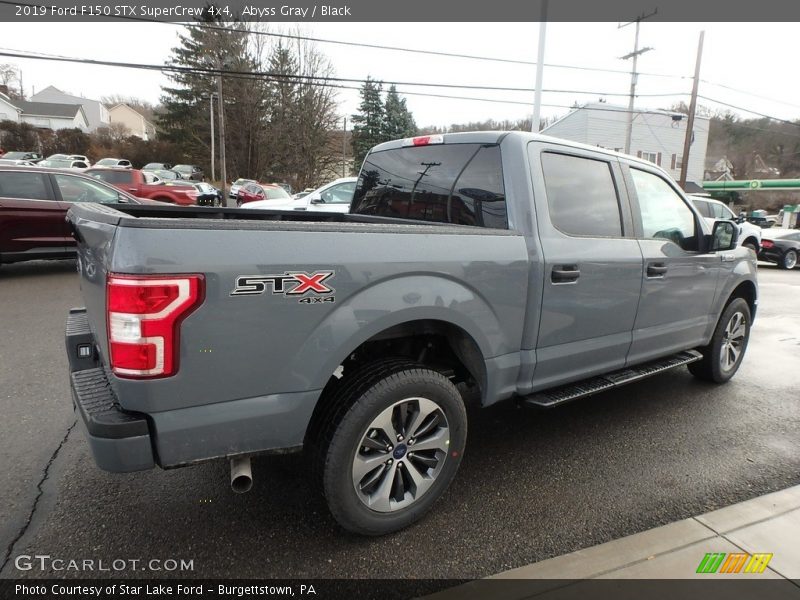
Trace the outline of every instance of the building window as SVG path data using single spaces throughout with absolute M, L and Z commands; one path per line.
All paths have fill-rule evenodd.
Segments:
M 657 163 L 657 153 L 653 152 L 644 152 L 644 150 L 641 154 L 641 158 L 655 164 Z
M 682 169 L 683 167 L 683 157 L 679 155 L 676 158 L 676 168 L 678 169 Z

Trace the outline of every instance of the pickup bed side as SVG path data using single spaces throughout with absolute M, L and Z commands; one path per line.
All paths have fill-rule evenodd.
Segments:
M 176 272 L 205 274 L 205 301 L 181 325 L 180 370 L 174 377 L 140 381 L 109 376 L 123 409 L 147 414 L 153 426 L 153 443 L 161 466 L 175 466 L 218 456 L 299 446 L 318 397 L 339 364 L 364 343 L 399 326 L 415 323 L 419 330 L 446 332 L 465 355 L 475 348 L 480 359 L 472 360 L 475 379 L 486 382 L 485 397 L 495 401 L 514 393 L 529 268 L 524 237 L 510 231 L 424 225 L 234 221 L 135 218 L 105 206 L 76 206 L 69 216 L 78 235 L 82 291 L 101 362 L 107 365 L 108 349 L 105 315 L 107 274 L 172 274 Z M 271 273 L 333 271 L 327 282 L 334 290 L 334 302 L 306 304 L 280 294 L 231 295 L 239 277 L 262 274 Z M 350 239 L 346 248 L 337 244 L 343 233 Z M 261 264 L 262 257 L 269 257 L 268 269 Z

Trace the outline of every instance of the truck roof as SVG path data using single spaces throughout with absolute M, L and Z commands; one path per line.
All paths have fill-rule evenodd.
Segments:
M 442 134 L 445 144 L 462 143 L 491 144 L 498 144 L 508 137 L 514 137 L 526 141 L 538 141 L 597 152 L 643 164 L 653 168 L 653 163 L 640 158 L 611 150 L 598 146 L 594 146 L 560 138 L 530 132 L 518 131 L 477 131 L 471 132 L 446 133 Z M 405 138 L 381 143 L 373 148 L 371 152 L 376 152 L 400 148 L 404 145 Z

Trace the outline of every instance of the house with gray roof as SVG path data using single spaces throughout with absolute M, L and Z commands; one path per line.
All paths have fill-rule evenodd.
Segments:
M 87 132 L 89 128 L 89 122 L 81 104 L 65 104 L 45 102 L 37 102 L 13 99 L 11 103 L 21 110 L 18 121 L 28 123 L 36 127 L 54 130 L 69 128 L 77 128 Z
M 104 127 L 109 127 L 111 123 L 109 112 L 106 106 L 99 101 L 69 94 L 58 89 L 53 86 L 48 86 L 30 97 L 30 101 L 37 102 L 67 104 L 80 104 L 83 108 L 86 117 L 88 122 L 88 132 L 94 132 L 97 128 Z

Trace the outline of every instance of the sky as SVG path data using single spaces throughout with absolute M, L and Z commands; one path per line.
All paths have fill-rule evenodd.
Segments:
M 783 119 L 800 119 L 800 81 L 787 66 L 796 57 L 798 26 L 793 23 L 666 23 L 644 21 L 641 26 L 640 45 L 654 48 L 640 57 L 637 108 L 664 108 L 682 100 L 688 104 L 700 30 L 705 30 L 700 95 Z M 547 25 L 544 63 L 582 67 L 578 69 L 544 67 L 542 117 L 562 117 L 572 104 L 604 99 L 610 104 L 627 105 L 631 74 L 590 71 L 585 67 L 629 71 L 631 62 L 619 58 L 633 50 L 634 25 L 619 28 L 617 23 L 551 23 Z M 299 31 L 313 37 L 530 61 L 537 61 L 539 23 L 283 23 L 269 25 L 269 32 Z M 161 65 L 168 61 L 182 27 L 177 24 L 145 23 L 14 23 L 0 23 L 0 51 L 18 51 Z M 331 59 L 337 77 L 364 79 L 367 75 L 386 81 L 534 88 L 535 66 L 342 46 L 319 43 L 317 47 Z M 111 95 L 134 96 L 157 104 L 167 77 L 159 72 L 0 57 L 0 63 L 16 64 L 22 71 L 26 95 L 50 85 L 68 92 L 95 99 Z M 399 86 L 400 91 L 460 96 L 456 99 L 405 96 L 419 126 L 524 118 L 532 115 L 533 93 L 505 91 Z M 359 97 L 356 90 L 339 90 L 340 115 L 351 115 L 356 109 Z M 702 98 L 699 103 L 713 109 L 727 108 Z M 504 101 L 496 102 L 465 100 L 466 96 Z M 737 110 L 732 111 L 744 117 L 756 116 Z M 646 94 L 678 94 L 673 96 L 650 96 Z

